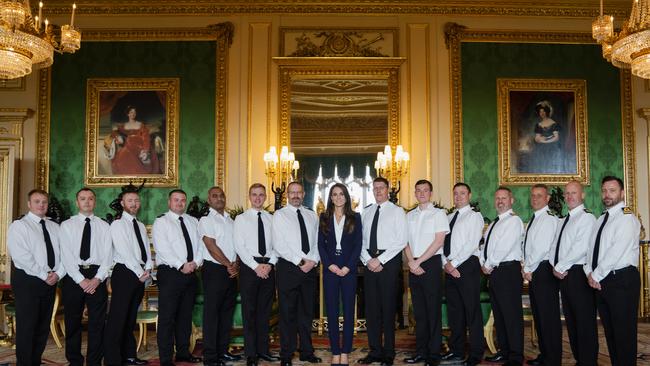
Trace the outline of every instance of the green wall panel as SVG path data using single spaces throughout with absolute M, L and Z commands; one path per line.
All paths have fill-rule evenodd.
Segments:
M 214 184 L 215 89 L 216 42 L 198 41 L 194 42 L 84 42 L 77 54 L 57 56 L 52 69 L 50 161 L 50 190 L 62 203 L 69 213 L 77 212 L 74 201 L 76 191 L 84 185 L 86 80 L 90 78 L 137 78 L 174 77 L 180 79 L 179 122 L 179 184 L 190 196 L 197 195 L 204 196 L 206 190 Z M 146 223 L 152 223 L 157 215 L 167 210 L 167 194 L 171 188 L 146 188 L 142 194 L 142 207 L 139 219 Z M 119 187 L 97 188 L 97 215 L 102 216 L 111 211 L 108 206 L 119 192 Z
M 501 78 L 539 78 L 584 79 L 587 83 L 587 116 L 591 185 L 586 188 L 585 206 L 599 213 L 603 207 L 600 200 L 600 178 L 610 174 L 623 177 L 623 159 L 621 127 L 620 82 L 619 70 L 602 59 L 600 45 L 580 45 L 492 43 L 476 43 L 466 42 L 461 47 L 463 139 L 464 153 L 464 174 L 466 182 L 473 187 L 473 200 L 478 200 L 484 216 L 492 218 L 496 215 L 493 205 L 493 194 L 499 183 L 497 121 L 497 96 L 496 79 Z M 529 203 L 529 186 L 511 186 L 515 199 L 514 209 L 526 221 L 532 212 Z

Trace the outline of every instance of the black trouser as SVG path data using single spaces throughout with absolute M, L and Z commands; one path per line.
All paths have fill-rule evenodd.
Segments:
M 268 279 L 263 279 L 258 277 L 254 270 L 243 264 L 240 270 L 240 288 L 244 334 L 244 352 L 247 357 L 255 357 L 259 354 L 269 354 L 269 324 L 272 306 L 275 295 L 275 270 L 272 266 Z
M 500 351 L 508 360 L 520 363 L 523 362 L 523 322 L 522 293 L 523 281 L 521 273 L 521 265 L 519 261 L 502 262 L 502 263 L 491 272 L 489 279 L 489 289 L 491 304 L 494 317 L 498 343 Z
M 187 358 L 191 357 L 189 350 L 189 341 L 192 325 L 192 313 L 195 300 L 197 285 L 197 276 L 193 273 L 185 274 L 174 268 L 164 265 L 159 265 L 157 275 L 159 290 L 159 318 L 157 336 L 161 364 L 172 361 L 173 350 L 176 346 L 176 358 Z
M 365 307 L 368 341 L 370 350 L 369 355 L 373 357 L 384 358 L 393 360 L 395 356 L 395 324 L 396 294 L 398 286 L 398 273 L 401 269 L 401 254 L 399 254 L 384 264 L 381 272 L 373 272 L 367 269 L 364 272 Z M 382 332 L 383 334 L 383 348 L 382 345 Z
M 12 272 L 12 288 L 15 299 L 16 351 L 17 365 L 26 366 L 40 365 L 43 352 L 46 346 L 55 296 L 56 285 L 51 286 L 39 278 L 26 274 L 22 269 L 14 268 Z
M 135 358 L 137 355 L 136 343 L 133 331 L 136 323 L 138 309 L 144 294 L 144 285 L 135 274 L 123 264 L 118 263 L 114 266 L 111 278 L 111 296 L 110 307 L 105 327 L 104 344 L 104 359 L 106 365 L 122 365 L 123 361 L 129 358 Z
M 236 303 L 237 289 L 237 285 L 236 278 L 231 278 L 225 266 L 209 261 L 204 261 L 202 268 L 202 279 L 204 299 L 203 310 L 203 359 L 205 363 L 216 362 L 226 353 L 230 340 L 230 331 L 232 327 L 233 315 Z
M 82 313 L 86 305 L 88 309 L 88 337 L 86 359 L 88 365 L 101 365 L 103 354 L 103 345 L 102 341 L 107 308 L 107 290 L 105 281 L 100 283 L 93 294 L 86 293 L 69 275 L 63 278 L 62 301 L 64 308 L 65 336 L 65 355 L 71 366 L 83 366 L 84 358 L 81 353 Z M 92 279 L 96 275 L 99 265 L 94 265 L 87 269 L 79 268 L 80 273 L 87 279 Z
M 416 325 L 416 353 L 426 359 L 432 360 L 436 360 L 440 358 L 440 351 L 442 340 L 441 305 L 442 301 L 442 278 L 441 255 L 435 255 L 421 264 L 421 268 L 426 272 L 420 276 L 409 273 L 409 283 Z
M 451 352 L 461 356 L 465 354 L 466 334 L 466 329 L 469 328 L 469 360 L 474 361 L 481 361 L 484 354 L 485 342 L 483 330 L 483 318 L 480 303 L 480 281 L 481 271 L 478 257 L 472 255 L 457 268 L 462 277 L 455 278 L 447 273 L 445 284 L 448 322 L 451 332 L 448 342 Z
M 573 355 L 579 365 L 591 366 L 597 364 L 598 350 L 599 348 L 597 330 L 596 305 L 594 291 L 589 285 L 581 263 L 573 266 L 568 270 L 565 278 L 560 281 L 560 287 L 562 299 L 562 308 Z
M 559 296 L 559 281 L 553 274 L 553 268 L 548 261 L 542 261 L 532 275 L 532 280 L 529 286 L 529 292 L 533 317 L 539 342 L 540 357 L 544 366 L 557 366 L 561 365 L 562 353 L 562 329 Z
M 300 337 L 300 356 L 305 357 L 313 355 L 314 351 L 311 339 L 312 321 L 314 317 L 315 292 L 318 281 L 318 271 L 317 266 L 306 274 L 297 266 L 292 263 L 280 258 L 277 264 L 277 268 L 280 315 L 280 334 L 281 346 L 280 357 L 284 360 L 291 360 L 297 344 L 297 333 Z
M 596 292 L 598 310 L 604 330 L 612 366 L 636 365 L 637 349 L 637 320 L 640 285 L 640 277 L 638 269 L 632 265 L 621 270 L 612 272 L 600 281 L 601 290 Z

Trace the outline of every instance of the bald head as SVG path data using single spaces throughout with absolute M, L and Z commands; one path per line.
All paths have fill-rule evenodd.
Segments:
M 564 192 L 564 198 L 567 205 L 570 210 L 584 203 L 584 193 L 583 189 L 582 184 L 576 181 L 571 181 L 566 184 Z

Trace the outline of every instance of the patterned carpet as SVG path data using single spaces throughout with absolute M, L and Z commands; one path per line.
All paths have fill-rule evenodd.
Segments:
M 395 365 L 403 365 L 403 358 L 408 357 L 415 346 L 415 339 L 413 335 L 409 335 L 406 330 L 397 330 L 396 346 L 398 353 L 395 359 Z M 638 347 L 640 352 L 645 354 L 644 358 L 638 360 L 638 365 L 650 365 L 650 323 L 639 323 Z M 44 365 L 66 365 L 64 351 L 58 348 L 51 337 L 43 358 Z M 141 349 L 138 357 L 150 360 L 150 366 L 159 366 L 155 334 L 152 327 L 148 337 L 149 345 L 148 350 Z M 329 364 L 330 356 L 328 350 L 328 341 L 326 335 L 320 336 L 314 334 L 313 342 L 317 355 L 323 359 L 325 365 Z M 366 336 L 363 332 L 355 336 L 354 350 L 350 357 L 351 363 L 367 354 L 367 347 Z M 0 366 L 4 365 L 15 364 L 15 350 L 8 347 L 0 347 Z M 599 365 L 610 365 L 602 327 L 599 328 L 600 342 Z M 574 365 L 575 363 L 570 353 L 569 341 L 565 329 L 563 335 L 563 365 Z M 530 327 L 526 326 L 525 334 L 525 352 L 526 358 L 534 358 L 537 354 L 537 348 L 530 343 Z M 277 340 L 272 346 L 273 351 L 277 352 L 278 347 Z M 194 353 L 200 356 L 201 352 L 200 343 Z M 293 359 L 296 364 L 303 364 L 298 361 L 297 356 Z M 232 365 L 245 365 L 245 362 L 237 362 Z M 180 366 L 191 364 L 176 363 Z M 491 365 L 487 361 L 482 365 Z M 241 350 L 234 350 L 236 354 Z M 85 349 L 85 340 L 83 347 Z

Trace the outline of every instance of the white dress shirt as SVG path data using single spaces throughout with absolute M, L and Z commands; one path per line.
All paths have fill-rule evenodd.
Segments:
M 592 262 L 596 236 L 605 215 L 601 215 L 593 227 L 592 234 L 590 239 L 587 260 L 584 268 L 587 275 L 591 274 L 593 279 L 598 282 L 605 278 L 612 271 L 622 269 L 629 266 L 633 266 L 638 267 L 639 255 L 639 247 L 640 225 L 639 221 L 636 216 L 632 211 L 625 207 L 625 202 L 619 202 L 618 204 L 608 209 L 609 217 L 602 231 L 600 241 L 598 256 L 597 267 L 592 270 Z
M 525 244 L 522 240 L 522 245 L 525 245 L 524 251 L 525 255 L 524 262 L 524 272 L 529 273 L 535 271 L 541 262 L 550 259 L 551 254 L 550 250 L 553 244 L 554 236 L 559 219 L 552 214 L 547 205 L 541 209 L 534 212 L 534 218 L 532 221 L 532 227 L 530 221 L 526 227 L 528 233 L 524 232 L 524 239 L 528 238 Z
M 424 209 L 421 209 L 419 205 L 407 214 L 408 232 L 408 240 L 411 251 L 414 258 L 422 256 L 429 247 L 433 244 L 436 234 L 440 232 L 447 234 L 449 231 L 449 223 L 443 210 L 435 207 L 432 203 L 428 203 Z M 441 246 L 435 255 L 443 254 L 443 246 Z M 383 213 L 380 210 L 380 218 Z
M 274 250 L 272 224 L 273 216 L 265 210 L 259 211 L 253 208 L 249 208 L 241 214 L 236 217 L 234 223 L 234 231 L 233 233 L 235 250 L 241 261 L 251 269 L 255 270 L 259 264 L 254 259 L 254 257 L 262 257 L 258 250 L 258 212 L 261 212 L 261 217 L 264 227 L 264 232 L 266 248 L 266 253 L 264 257 L 269 258 L 269 264 L 275 265 L 278 259 Z
M 491 233 L 487 249 L 487 259 L 485 259 L 485 243 L 479 257 L 481 265 L 489 269 L 496 267 L 502 262 L 513 261 L 521 261 L 522 257 L 521 244 L 523 237 L 523 222 L 511 209 L 499 215 L 499 221 L 495 223 L 494 220 L 485 232 L 484 237 L 484 243 L 486 242 L 490 229 L 494 228 Z
M 377 249 L 385 252 L 377 257 L 381 264 L 383 265 L 397 255 L 400 255 L 408 240 L 408 227 L 405 213 L 402 207 L 396 205 L 388 200 L 380 205 L 380 210 L 377 228 Z M 378 205 L 375 203 L 365 208 L 362 213 L 362 225 L 363 231 L 362 248 L 360 258 L 364 266 L 372 258 L 368 252 L 370 241 L 370 236 L 372 224 Z
M 201 240 L 198 230 L 198 220 L 195 218 L 185 213 L 178 215 L 171 210 L 157 218 L 154 222 L 152 230 L 152 237 L 156 255 L 155 261 L 158 266 L 165 265 L 180 270 L 183 265 L 187 262 L 187 249 L 179 218 L 182 216 L 190 238 L 193 255 L 193 261 L 197 266 L 201 266 L 202 262 L 200 247 L 202 247 Z
M 205 260 L 218 264 L 222 264 L 212 257 L 203 241 L 203 237 L 211 238 L 215 240 L 217 245 L 227 259 L 231 262 L 235 261 L 237 255 L 235 251 L 233 239 L 233 230 L 234 222 L 230 217 L 228 213 L 224 211 L 223 215 L 210 207 L 208 215 L 201 218 L 199 222 L 198 229 L 202 244 L 201 247 L 202 252 L 201 257 Z
M 145 263 L 142 260 L 141 251 L 133 225 L 133 221 L 135 217 L 124 211 L 120 219 L 114 220 L 110 226 L 110 233 L 113 243 L 113 259 L 114 263 L 120 263 L 126 266 L 130 270 L 139 278 L 144 274 L 144 271 L 150 271 L 153 267 L 153 263 L 151 257 L 151 250 L 146 228 L 143 223 L 137 221 L 138 226 L 144 245 L 147 259 Z
M 346 216 L 344 215 L 342 216 L 340 221 L 337 221 L 335 216 L 335 214 L 333 218 L 334 222 L 334 227 L 336 243 L 336 250 L 342 250 L 341 241 L 345 224 Z
M 450 253 L 449 257 L 443 258 L 443 264 L 449 261 L 456 269 L 473 255 L 479 256 L 479 244 L 483 233 L 484 223 L 484 219 L 480 212 L 476 212 L 468 204 L 446 216 L 450 224 L 456 212 L 459 212 L 451 234 L 450 249 Z
M 99 281 L 105 281 L 113 262 L 112 251 L 112 241 L 110 231 L 110 225 L 101 219 L 93 215 L 87 216 L 80 213 L 61 223 L 61 257 L 67 273 L 77 284 L 86 278 L 79 270 L 79 265 L 98 265 L 99 267 L 95 276 Z M 90 257 L 84 261 L 80 257 L 81 243 L 84 229 L 86 222 L 86 218 L 90 218 Z
M 46 218 L 44 219 L 47 230 L 51 239 L 55 260 L 55 265 L 51 270 L 48 265 L 47 250 L 41 223 L 40 225 L 41 218 L 30 212 L 18 220 L 12 222 L 8 230 L 7 239 L 9 254 L 16 268 L 23 270 L 26 274 L 46 280 L 49 272 L 54 271 L 60 279 L 66 274 L 63 264 L 60 257 L 60 228 L 58 224 Z
M 590 237 L 596 220 L 593 214 L 585 210 L 584 205 L 582 204 L 569 211 L 569 221 L 566 225 L 562 234 L 558 256 L 558 262 L 555 264 L 555 253 L 559 235 L 562 227 L 567 217 L 563 218 L 557 223 L 556 230 L 550 251 L 550 261 L 553 265 L 556 272 L 562 273 L 566 272 L 574 265 L 578 264 L 582 265 L 586 263 Z
M 309 251 L 306 255 L 302 250 L 301 233 L 297 213 L 297 208 L 291 205 L 287 205 L 273 214 L 273 222 L 272 226 L 273 236 L 273 244 L 278 257 L 282 258 L 296 265 L 304 258 L 317 262 L 319 262 L 320 258 L 317 244 L 318 232 L 318 219 L 315 213 L 303 206 L 298 207 L 304 219 L 310 247 Z

